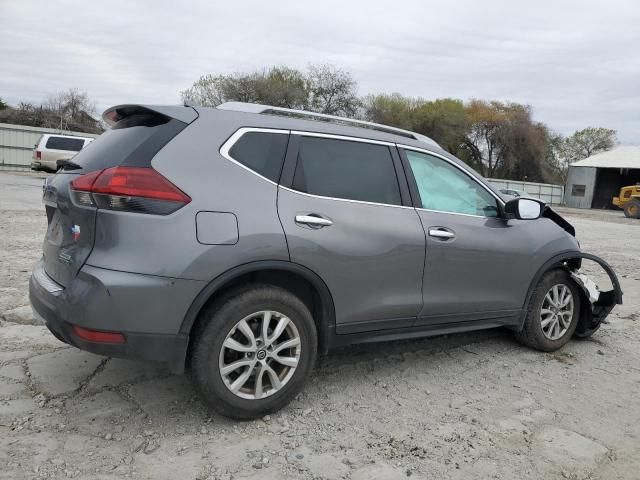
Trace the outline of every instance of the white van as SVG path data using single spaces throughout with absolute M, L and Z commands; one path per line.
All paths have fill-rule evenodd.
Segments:
M 94 138 L 71 136 L 56 134 L 43 134 L 40 138 L 34 149 L 31 166 L 31 170 L 36 170 L 57 171 L 60 167 L 59 162 L 63 160 L 68 160 L 94 140 Z

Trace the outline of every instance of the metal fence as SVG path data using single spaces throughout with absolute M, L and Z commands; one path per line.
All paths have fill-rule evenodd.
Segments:
M 34 147 L 41 135 L 47 133 L 62 134 L 95 138 L 99 135 L 85 133 L 66 131 L 55 129 L 35 127 L 19 125 L 0 123 L 0 169 L 5 170 L 16 170 L 23 171 L 30 168 Z
M 532 197 L 537 198 L 551 205 L 561 205 L 564 201 L 564 185 L 559 185 L 549 184 L 498 179 L 486 179 L 498 190 L 506 189 L 517 190 L 523 192 Z

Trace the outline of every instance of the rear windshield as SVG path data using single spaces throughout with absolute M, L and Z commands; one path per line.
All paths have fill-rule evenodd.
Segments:
M 45 147 L 48 149 L 60 150 L 73 151 L 78 152 L 83 148 L 85 140 L 81 139 L 66 137 L 57 137 L 53 136 L 48 139 Z
M 81 167 L 84 171 L 89 172 L 126 164 L 141 166 L 149 166 L 152 156 L 178 132 L 167 132 L 167 127 L 171 124 L 168 118 L 164 117 L 160 121 L 156 115 L 153 119 L 150 115 L 132 115 L 119 121 L 109 130 L 104 133 L 74 157 L 73 162 Z

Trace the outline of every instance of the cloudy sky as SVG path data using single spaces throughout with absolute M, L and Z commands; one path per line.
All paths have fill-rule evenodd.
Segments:
M 310 63 L 330 63 L 351 71 L 359 83 L 359 93 L 396 92 L 428 98 L 446 97 L 509 100 L 533 105 L 535 118 L 564 134 L 586 126 L 604 126 L 617 129 L 620 142 L 640 144 L 640 1 L 634 0 L 569 1 L 565 0 L 526 2 L 508 0 L 404 1 L 299 0 L 295 1 L 138 1 L 0 0 L 0 97 L 10 103 L 43 101 L 49 93 L 74 87 L 87 91 L 100 111 L 113 104 L 129 102 L 152 103 L 179 103 L 179 93 L 204 73 L 229 73 L 282 64 L 303 69 Z

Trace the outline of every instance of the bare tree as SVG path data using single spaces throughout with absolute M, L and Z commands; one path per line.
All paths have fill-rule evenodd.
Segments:
M 90 100 L 87 93 L 81 91 L 76 88 L 72 88 L 66 91 L 57 93 L 49 96 L 43 107 L 50 112 L 47 123 L 53 123 L 45 126 L 52 128 L 59 128 L 62 130 L 68 130 L 80 128 L 86 126 L 94 128 L 97 122 L 93 117 L 96 111 L 95 106 Z
M 353 78 L 351 73 L 328 64 L 309 66 L 307 75 L 309 95 L 309 109 L 321 113 L 341 116 L 354 117 L 361 104 L 361 102 L 357 95 L 357 83 Z
M 564 140 L 562 147 L 562 153 L 565 159 L 568 164 L 581 160 L 597 153 L 611 149 L 616 144 L 616 130 L 599 127 L 589 127 L 575 132 Z

